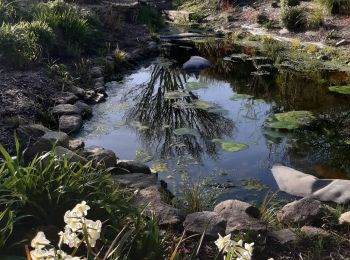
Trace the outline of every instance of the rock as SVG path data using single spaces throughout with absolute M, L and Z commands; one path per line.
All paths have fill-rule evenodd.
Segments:
M 183 223 L 183 227 L 188 231 L 192 233 L 201 234 L 205 231 L 205 235 L 215 238 L 217 238 L 219 233 L 220 234 L 224 234 L 225 233 L 226 225 L 226 220 L 214 212 L 205 211 L 201 212 L 197 212 L 187 215 L 185 220 Z
M 162 201 L 160 191 L 159 193 L 158 187 L 154 185 L 141 190 L 139 192 L 133 204 L 137 207 L 145 207 L 144 213 L 150 217 L 154 214 L 159 223 L 160 226 L 171 226 L 178 225 L 182 222 L 184 217 L 182 211 L 171 206 L 167 204 Z
M 274 165 L 271 170 L 280 190 L 296 196 L 305 197 L 309 197 L 323 201 L 333 201 L 340 204 L 350 204 L 350 180 L 336 179 L 320 179 L 312 175 L 305 174 L 301 172 L 288 167 Z
M 81 115 L 62 115 L 59 119 L 59 130 L 67 133 L 71 133 L 76 132 L 81 128 L 82 124 L 82 119 Z
M 279 33 L 279 34 L 284 35 L 289 33 L 288 29 L 284 28 L 280 30 Z
M 226 235 L 233 232 L 248 231 L 254 230 L 252 231 L 265 232 L 266 230 L 266 225 L 260 220 L 258 218 L 260 215 L 259 209 L 253 206 L 248 203 L 237 200 L 227 200 L 220 203 L 214 208 L 214 212 L 219 215 L 227 221 L 226 230 Z
M 88 161 L 83 157 L 73 152 L 66 148 L 59 146 L 58 145 L 55 149 L 55 153 L 58 158 L 61 159 L 65 158 L 70 162 L 72 163 L 73 162 L 77 163 L 86 164 Z
M 119 160 L 117 164 L 117 167 L 123 168 L 127 170 L 131 173 L 138 173 L 151 174 L 151 170 L 150 169 L 147 165 L 137 161 L 131 160 Z
M 55 106 L 52 110 L 52 114 L 60 116 L 63 115 L 80 115 L 81 113 L 81 108 L 80 110 L 77 106 L 69 104 L 62 104 Z
M 60 97 L 55 99 L 55 101 L 59 104 L 72 104 L 78 100 L 78 97 L 74 94 L 70 92 L 63 92 L 61 97 L 60 95 Z
M 270 237 L 278 242 L 283 245 L 286 244 L 288 244 L 295 243 L 298 239 L 296 235 L 292 230 L 287 228 L 288 229 L 284 229 L 277 231 L 270 232 L 269 235 Z
M 52 131 L 48 131 L 42 137 L 41 136 L 39 140 L 42 139 L 46 141 L 51 144 L 51 146 L 57 145 L 65 147 L 68 147 L 69 143 L 69 137 L 66 133 L 62 132 Z
M 32 143 L 36 141 L 39 137 L 43 136 L 46 132 L 50 132 L 51 130 L 39 124 L 33 124 L 29 125 L 21 125 L 16 129 L 18 139 L 21 145 L 24 146 L 29 145 L 29 143 Z
M 80 150 L 84 148 L 85 144 L 81 139 L 71 139 L 73 140 L 69 140 L 68 148 L 73 151 L 75 151 Z
M 92 79 L 92 83 L 94 86 L 98 83 L 102 85 L 103 87 L 104 83 L 104 77 L 98 77 L 100 78 L 96 78 Z
M 114 175 L 113 178 L 120 183 L 128 187 L 136 189 L 143 189 L 152 186 L 156 185 L 158 180 L 157 175 L 158 174 L 151 174 L 135 173 L 131 173 L 129 174 L 124 174 Z
M 310 237 L 315 236 L 330 236 L 330 235 L 327 231 L 320 228 L 315 227 L 311 226 L 304 226 L 301 228 L 301 232 L 305 234 L 305 235 Z
M 183 64 L 183 69 L 189 71 L 197 71 L 205 69 L 210 67 L 210 62 L 206 59 L 202 57 L 198 56 L 191 56 L 191 57 L 188 61 Z
M 68 87 L 71 89 L 69 90 L 73 93 L 79 98 L 83 99 L 86 98 L 86 94 L 85 90 L 79 87 L 72 85 Z
M 105 93 L 105 89 L 104 84 L 100 83 L 101 82 L 96 82 L 94 86 L 94 90 L 98 93 L 102 93 L 103 94 Z
M 91 78 L 98 78 L 103 76 L 103 69 L 100 67 L 94 67 L 90 69 L 90 74 Z
M 112 150 L 105 149 L 101 147 L 97 146 L 91 146 L 87 148 L 86 148 L 84 152 L 85 155 L 88 160 L 92 160 L 95 167 L 101 164 L 105 166 L 107 168 L 111 167 L 115 167 L 117 162 L 117 158 L 115 154 Z
M 349 211 L 347 212 L 346 212 L 342 214 L 341 215 L 339 218 L 339 224 L 344 225 L 350 225 L 350 211 Z
M 92 115 L 92 108 L 87 104 L 81 101 L 77 101 L 74 105 L 79 108 L 83 117 L 88 117 Z
M 291 202 L 286 205 L 277 213 L 277 217 L 280 222 L 287 225 L 293 224 L 297 224 L 301 225 L 313 223 L 319 221 L 322 216 L 323 210 L 322 205 L 320 201 L 309 198 L 304 198 L 299 200 Z
M 163 12 L 165 13 L 167 19 L 169 19 L 171 21 L 176 21 L 180 22 L 181 21 L 190 21 L 192 20 L 193 12 L 183 11 L 171 10 L 167 10 Z

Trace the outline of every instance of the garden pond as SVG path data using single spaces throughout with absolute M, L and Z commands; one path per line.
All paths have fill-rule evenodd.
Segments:
M 270 190 L 275 191 L 277 186 L 270 170 L 274 164 L 282 164 L 322 178 L 350 179 L 350 147 L 349 143 L 350 95 L 332 92 L 329 87 L 339 82 L 350 79 L 347 73 L 338 71 L 298 71 L 289 66 L 275 66 L 272 61 L 257 52 L 253 54 L 245 49 L 225 49 L 220 42 L 212 45 L 203 42 L 183 41 L 179 43 L 165 42 L 162 46 L 162 52 L 158 57 L 146 62 L 121 80 L 109 82 L 107 88 L 108 98 L 106 102 L 95 105 L 93 118 L 86 122 L 80 136 L 88 145 L 97 145 L 113 150 L 120 159 L 140 160 L 159 173 L 158 178 L 166 182 L 171 191 L 175 192 L 182 182 L 199 180 L 212 187 L 220 187 L 223 192 L 219 200 L 235 198 L 250 201 L 260 200 Z M 199 55 L 208 59 L 211 63 L 211 68 L 195 73 L 188 73 L 182 70 L 182 65 L 193 55 Z

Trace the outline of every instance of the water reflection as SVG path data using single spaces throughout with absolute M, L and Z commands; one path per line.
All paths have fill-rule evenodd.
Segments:
M 180 69 L 167 64 L 156 64 L 153 68 L 150 79 L 146 86 L 136 95 L 134 107 L 129 110 L 126 115 L 127 122 L 139 122 L 146 127 L 138 132 L 139 136 L 143 144 L 147 145 L 148 147 L 163 158 L 186 155 L 190 155 L 199 160 L 204 152 L 213 158 L 217 158 L 217 147 L 211 140 L 215 138 L 223 138 L 231 136 L 234 128 L 233 121 L 225 117 L 222 113 L 218 112 L 219 108 L 216 106 L 205 102 L 201 103 L 197 95 L 186 87 L 186 82 L 189 77 Z M 175 135 L 174 129 L 188 129 L 195 130 L 195 134 Z

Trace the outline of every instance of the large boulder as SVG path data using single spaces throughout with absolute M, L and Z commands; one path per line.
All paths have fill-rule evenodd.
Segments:
M 82 125 L 82 119 L 81 115 L 62 115 L 59 119 L 59 130 L 67 133 L 73 133 L 79 131 Z
M 291 202 L 286 205 L 277 213 L 277 217 L 280 222 L 287 225 L 294 224 L 302 225 L 314 223 L 319 221 L 323 214 L 324 209 L 320 201 L 309 198 L 303 198 L 303 199 Z
M 266 224 L 259 219 L 260 215 L 259 209 L 253 206 L 248 203 L 237 200 L 227 200 L 220 203 L 214 208 L 214 212 L 219 215 L 227 221 L 226 230 L 226 234 L 243 231 L 243 232 L 248 231 L 255 231 L 263 233 L 266 232 Z
M 73 152 L 66 148 L 60 146 L 56 146 L 54 151 L 56 156 L 60 159 L 62 159 L 64 158 L 68 160 L 68 162 L 73 162 L 77 163 L 86 164 L 87 162 L 87 160 L 83 157 Z
M 197 71 L 205 69 L 210 67 L 210 62 L 206 59 L 202 57 L 198 56 L 192 56 L 188 61 L 183 64 L 183 69 L 189 71 Z
M 60 104 L 54 107 L 53 106 L 52 113 L 54 115 L 60 116 L 63 115 L 76 115 L 74 114 L 80 115 L 81 113 L 81 109 L 74 105 L 68 104 Z
M 74 105 L 79 108 L 82 116 L 84 117 L 88 117 L 92 115 L 92 108 L 87 104 L 81 101 L 77 101 Z
M 92 160 L 94 166 L 103 165 L 108 168 L 111 167 L 115 167 L 117 162 L 117 157 L 113 151 L 112 150 L 104 149 L 103 147 L 95 146 L 90 146 L 85 149 L 84 153 L 86 157 L 88 160 Z
M 192 233 L 201 234 L 202 234 L 204 231 L 206 236 L 211 236 L 209 237 L 217 238 L 219 233 L 220 234 L 224 234 L 225 233 L 226 225 L 226 220 L 221 217 L 221 216 L 214 212 L 206 211 L 202 211 L 204 212 L 197 212 L 187 215 L 185 220 L 183 223 L 184 229 Z
M 122 168 L 127 170 L 131 173 L 138 173 L 151 174 L 151 170 L 150 169 L 147 165 L 137 161 L 131 160 L 119 160 L 117 164 L 117 167 Z
M 131 188 L 138 189 L 143 189 L 152 186 L 156 185 L 158 181 L 157 174 L 151 174 L 135 173 L 132 173 L 128 174 L 123 174 L 113 175 L 114 179 L 121 184 Z
M 144 213 L 151 218 L 153 214 L 158 221 L 160 226 L 171 226 L 178 225 L 183 222 L 184 216 L 182 211 L 171 206 L 167 204 L 162 201 L 160 191 L 159 193 L 158 187 L 154 185 L 141 190 L 139 192 L 133 204 L 137 207 L 145 208 Z
M 350 204 L 350 180 L 334 179 L 320 179 L 314 176 L 307 174 L 301 172 L 288 167 L 276 165 L 272 167 L 272 172 L 280 190 L 296 196 L 305 197 L 310 197 L 318 200 L 325 201 L 333 201 L 340 204 Z
M 50 132 L 51 130 L 39 124 L 31 124 L 29 125 L 21 125 L 16 129 L 17 136 L 21 145 L 26 146 L 30 144 L 30 143 L 34 143 L 39 137 L 43 136 L 46 132 Z

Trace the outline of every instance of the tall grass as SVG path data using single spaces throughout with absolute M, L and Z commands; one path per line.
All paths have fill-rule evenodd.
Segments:
M 0 0 L 0 25 L 5 22 L 12 22 L 15 20 L 16 14 L 15 1 L 7 0 Z

